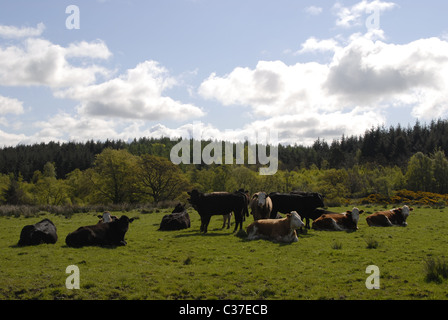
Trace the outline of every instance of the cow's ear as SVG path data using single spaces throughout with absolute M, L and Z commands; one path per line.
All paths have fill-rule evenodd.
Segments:
M 132 219 L 129 219 L 129 223 L 132 223 L 134 220 L 134 218 L 130 218 Z
M 187 194 L 191 196 L 191 193 L 193 192 L 187 191 Z
M 364 210 L 360 210 L 359 213 L 360 214 L 364 213 Z
M 415 209 L 412 207 L 410 207 L 409 210 L 412 211 Z
M 99 215 L 96 217 L 101 218 L 102 218 L 102 215 Z
M 347 209 L 346 214 L 352 214 L 352 211 L 348 210 Z

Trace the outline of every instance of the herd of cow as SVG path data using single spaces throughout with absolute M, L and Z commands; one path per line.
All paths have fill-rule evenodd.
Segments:
M 242 189 L 232 193 L 226 192 L 202 193 L 195 189 L 187 194 L 191 197 L 187 200 L 195 210 L 199 213 L 201 221 L 200 231 L 206 233 L 211 217 L 217 215 L 222 215 L 224 219 L 223 227 L 229 228 L 231 215 L 235 216 L 235 227 L 234 232 L 242 228 L 243 222 L 249 215 L 248 206 L 255 221 L 247 227 L 247 240 L 265 239 L 281 242 L 293 242 L 298 241 L 297 230 L 304 227 L 310 230 L 310 220 L 314 220 L 311 227 L 316 230 L 329 231 L 356 231 L 360 215 L 365 211 L 356 208 L 342 213 L 331 212 L 323 209 L 325 207 L 322 195 L 308 192 L 274 193 L 257 192 L 250 197 L 248 192 Z M 83 226 L 68 234 L 65 240 L 68 247 L 99 246 L 119 246 L 126 245 L 124 238 L 130 224 L 134 219 L 124 215 L 119 218 L 105 211 L 96 225 Z M 32 245 L 43 243 L 56 243 L 58 238 L 56 227 L 50 219 L 45 219 L 35 224 L 23 227 L 20 235 L 19 246 Z M 367 224 L 373 227 L 406 226 L 406 220 L 413 208 L 406 206 L 376 213 L 370 215 L 366 218 Z M 159 230 L 180 230 L 190 227 L 190 218 L 184 205 L 178 204 L 172 213 L 163 217 Z M 279 213 L 286 214 L 283 218 Z
M 296 230 L 303 227 L 310 229 L 310 220 L 314 220 L 311 227 L 316 230 L 329 231 L 354 231 L 358 229 L 359 216 L 365 211 L 355 208 L 340 214 L 321 209 L 325 207 L 322 195 L 318 193 L 302 192 L 279 193 L 275 192 L 271 193 L 259 192 L 249 197 L 248 192 L 242 189 L 233 193 L 219 192 L 205 194 L 195 190 L 188 192 L 190 197 L 188 201 L 199 214 L 201 219 L 201 226 L 200 231 L 206 233 L 211 216 L 216 215 L 227 215 L 232 212 L 235 217 L 235 232 L 238 228 L 242 229 L 242 224 L 245 216 L 249 216 L 247 208 L 250 207 L 254 222 L 247 227 L 247 236 L 248 240 L 259 239 L 266 239 L 281 242 L 293 242 L 298 241 Z M 406 220 L 413 208 L 406 206 L 400 208 L 374 213 L 366 218 L 368 225 L 373 227 L 406 226 Z M 282 218 L 279 213 L 286 214 L 286 217 Z M 306 220 L 306 225 L 302 220 Z

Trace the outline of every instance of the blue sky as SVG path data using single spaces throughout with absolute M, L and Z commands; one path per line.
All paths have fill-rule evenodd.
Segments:
M 418 119 L 425 123 L 448 115 L 448 25 L 446 18 L 448 3 L 441 1 L 347 1 L 254 1 L 182 0 L 156 1 L 109 0 L 97 1 L 1 1 L 0 20 L 0 145 L 28 144 L 52 141 L 76 141 L 112 139 L 130 140 L 144 136 L 188 136 L 194 127 L 207 139 L 242 140 L 255 131 L 278 130 L 281 143 L 309 144 L 319 138 L 331 141 L 344 135 L 358 135 L 373 126 L 400 124 L 405 127 Z M 65 13 L 68 5 L 76 5 L 79 10 L 79 29 L 68 29 L 65 24 L 73 12 Z

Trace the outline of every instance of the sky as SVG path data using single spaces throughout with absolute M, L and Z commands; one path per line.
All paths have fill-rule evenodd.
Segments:
M 0 147 L 56 141 L 117 140 L 131 141 L 143 137 L 191 137 L 194 132 L 204 139 L 243 141 L 255 133 L 277 132 L 281 144 L 309 145 L 319 138 L 330 142 L 344 136 L 361 135 L 370 128 L 380 126 L 413 125 L 418 120 L 426 124 L 435 119 L 446 119 L 448 111 L 448 2 L 437 0 L 356 1 L 238 0 L 176 0 L 154 1 L 123 0 L 69 1 L 0 1 Z

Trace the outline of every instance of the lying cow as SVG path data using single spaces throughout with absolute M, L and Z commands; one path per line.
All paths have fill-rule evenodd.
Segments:
M 303 227 L 304 225 L 298 213 L 294 211 L 288 214 L 285 218 L 281 219 L 264 219 L 255 221 L 248 226 L 247 231 L 248 235 L 247 239 L 250 240 L 262 239 L 271 240 L 278 242 L 285 242 L 289 243 L 298 241 L 296 229 Z
M 269 194 L 269 196 L 272 200 L 273 207 L 271 213 L 270 218 L 275 220 L 278 212 L 283 213 L 288 213 L 294 211 L 299 212 L 302 218 L 306 220 L 306 228 L 310 230 L 310 219 L 314 220 L 317 217 L 314 212 L 315 209 L 324 207 L 323 196 L 318 193 L 299 192 L 283 193 L 278 193 L 274 192 Z
M 251 210 L 251 214 L 253 215 L 255 221 L 263 219 L 269 219 L 272 209 L 273 206 L 271 198 L 264 192 L 259 192 L 252 195 L 249 206 L 250 206 Z
M 406 227 L 407 225 L 406 219 L 410 215 L 410 211 L 414 210 L 406 205 L 401 208 L 397 208 L 393 209 L 387 211 L 377 212 L 367 217 L 366 220 L 369 226 L 376 227 L 380 227 L 399 226 Z
M 124 215 L 117 220 L 107 223 L 102 223 L 94 225 L 81 227 L 66 236 L 66 243 L 68 247 L 99 246 L 123 246 L 127 244 L 124 237 L 129 228 L 129 224 L 135 219 L 133 218 L 130 219 Z
M 21 232 L 20 237 L 18 244 L 19 246 L 36 245 L 43 243 L 52 244 L 56 243 L 58 238 L 57 233 L 56 227 L 52 221 L 48 219 L 43 219 L 43 220 L 33 225 L 28 225 L 24 226 Z
M 113 221 L 118 220 L 118 218 L 117 216 L 113 216 L 107 211 L 106 211 L 102 214 L 104 215 L 98 215 L 97 217 L 101 219 L 97 222 L 100 223 L 108 223 Z
M 359 228 L 357 226 L 359 219 L 359 215 L 363 213 L 364 211 L 357 208 L 353 208 L 352 211 L 347 211 L 344 213 L 326 213 L 322 215 L 313 222 L 312 228 L 316 230 L 329 231 L 355 231 Z
M 190 222 L 190 218 L 188 213 L 185 208 L 185 205 L 177 204 L 172 213 L 163 217 L 159 229 L 161 231 L 172 231 L 185 229 L 190 228 L 191 223 Z

